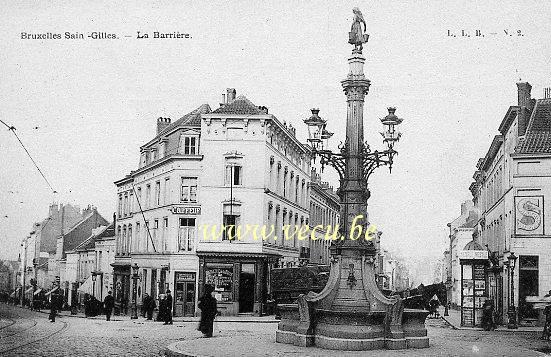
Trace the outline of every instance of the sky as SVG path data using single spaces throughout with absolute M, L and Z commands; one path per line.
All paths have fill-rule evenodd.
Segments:
M 366 77 L 372 81 L 365 103 L 365 137 L 374 149 L 384 149 L 379 132 L 383 129 L 379 119 L 386 115 L 388 105 L 397 107 L 396 115 L 404 119 L 392 174 L 382 167 L 370 177 L 369 221 L 383 231 L 382 245 L 407 257 L 439 258 L 447 247 L 448 223 L 460 214 L 460 203 L 472 198 L 468 189 L 478 158 L 484 156 L 509 106 L 516 104 L 516 82 L 520 80 L 531 82 L 533 97 L 542 98 L 543 88 L 551 86 L 551 33 L 548 26 L 551 15 L 551 3 L 539 1 L 356 1 L 232 1 L 186 2 L 182 1 L 129 2 L 33 1 L 4 2 L 0 7 L 3 17 L 0 27 L 0 119 L 17 128 L 17 133 L 58 194 L 51 191 L 11 132 L 0 129 L 0 259 L 16 259 L 21 239 L 28 235 L 34 223 L 45 218 L 51 202 L 67 202 L 84 207 L 91 203 L 108 219 L 115 209 L 115 181 L 138 167 L 139 147 L 155 136 L 156 117 L 170 117 L 174 121 L 205 102 L 215 109 L 229 86 L 258 105 L 267 106 L 272 114 L 297 128 L 297 135 L 304 143 L 308 134 L 302 121 L 314 106 L 328 122 L 328 129 L 335 132 L 332 142 L 334 149 L 344 137 L 347 102 L 340 83 L 346 76 L 352 46 L 347 43 L 354 6 L 362 10 L 370 37 L 364 48 Z M 21 39 L 21 33 L 83 33 L 86 39 L 37 40 Z M 190 39 L 137 39 L 137 31 L 153 35 L 153 31 L 189 33 Z M 118 39 L 94 40 L 85 36 L 94 31 L 116 34 Z M 327 167 L 323 176 L 337 186 L 337 175 Z M 477 29 L 486 36 L 474 36 Z

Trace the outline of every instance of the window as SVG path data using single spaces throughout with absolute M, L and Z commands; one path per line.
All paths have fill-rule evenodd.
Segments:
M 129 198 L 129 214 L 132 214 L 134 211 L 134 195 L 133 191 L 130 191 Z
M 170 179 L 168 176 L 166 179 L 165 177 L 164 195 L 163 201 L 165 205 L 169 203 L 170 191 Z
M 136 230 L 135 234 L 136 238 L 135 241 L 135 251 L 138 252 L 140 251 L 140 243 L 141 237 L 140 224 L 138 221 L 136 224 Z
M 182 177 L 181 192 L 181 201 L 184 202 L 197 202 L 197 178 Z
M 180 218 L 179 221 L 178 246 L 178 251 L 192 251 L 194 248 L 195 239 L 196 231 L 195 222 L 195 218 Z
M 287 195 L 287 168 L 285 168 L 283 180 L 283 197 L 286 197 Z
M 120 254 L 122 250 L 122 233 L 121 226 L 119 226 L 118 229 L 116 247 L 116 255 L 120 255 Z
M 152 243 L 152 251 L 159 251 L 158 236 L 159 220 L 155 218 L 154 223 L 152 229 L 151 229 L 153 245 Z
M 151 194 L 151 185 L 148 184 L 146 187 L 145 208 L 149 208 L 150 204 Z
M 199 143 L 198 136 L 194 135 L 183 135 L 181 136 L 180 145 L 180 153 L 186 155 L 197 155 L 199 154 L 198 145 Z
M 163 223 L 162 242 L 162 251 L 168 251 L 167 237 L 168 229 L 168 217 L 164 217 L 166 218 L 163 218 Z
M 237 226 L 239 225 L 240 217 L 237 215 L 224 214 L 223 219 L 223 229 L 224 229 L 223 233 L 222 240 L 228 240 L 230 241 L 236 239 Z
M 128 228 L 127 240 L 126 247 L 126 254 L 130 254 L 131 248 L 132 238 L 133 240 L 132 233 L 132 225 L 129 225 Z
M 122 195 L 120 193 L 119 197 L 118 212 L 118 216 L 119 218 L 122 217 L 122 213 L 123 199 Z
M 138 208 L 141 208 L 142 203 L 143 205 L 142 198 L 142 192 L 141 187 L 138 187 L 137 190 L 137 198 L 136 196 L 138 203 Z
M 242 185 L 242 167 L 238 165 L 231 164 L 227 164 L 226 166 L 225 177 L 225 185 Z
M 143 250 L 145 251 L 149 251 L 150 249 L 151 243 L 149 235 L 150 234 L 149 231 L 150 227 L 149 226 L 149 221 L 145 221 L 144 224 L 143 243 Z
M 159 206 L 161 202 L 161 192 L 160 181 L 156 181 L 155 186 L 155 202 L 157 206 Z
M 298 203 L 299 199 L 299 178 L 298 175 L 296 179 L 295 190 L 295 203 Z

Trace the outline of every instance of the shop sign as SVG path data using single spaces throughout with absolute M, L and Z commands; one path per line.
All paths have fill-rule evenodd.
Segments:
M 180 273 L 176 273 L 176 280 L 179 281 L 195 281 L 195 273 L 187 272 L 178 272 Z
M 171 210 L 173 214 L 192 215 L 200 215 L 201 213 L 201 207 L 178 206 L 177 206 L 176 207 L 172 207 Z
M 544 230 L 543 218 L 544 216 L 544 200 L 543 196 L 514 196 L 515 212 L 515 235 L 544 235 Z
M 474 260 L 481 259 L 485 260 L 488 259 L 488 251 L 482 250 L 464 250 L 458 252 L 459 259 L 470 260 Z

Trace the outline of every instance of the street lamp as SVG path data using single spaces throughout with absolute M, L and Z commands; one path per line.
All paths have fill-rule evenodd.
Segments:
M 93 285 L 93 297 L 95 297 L 95 293 L 96 289 L 95 288 L 95 284 L 97 277 L 97 273 L 94 271 L 92 271 L 91 274 Z
M 131 319 L 136 319 L 138 318 L 137 313 L 137 282 L 139 278 L 139 273 L 138 275 L 139 267 L 136 262 L 132 267 L 133 292 L 132 299 L 132 312 Z
M 507 257 L 509 265 L 510 277 L 510 304 L 508 308 L 508 320 L 507 329 L 517 329 L 518 327 L 517 323 L 516 314 L 514 288 L 514 273 L 516 261 L 518 257 L 512 251 L 508 257 Z
M 446 291 L 446 301 L 445 305 L 444 316 L 449 316 L 449 304 L 448 295 L 452 295 L 447 293 L 453 288 L 453 282 L 449 276 L 445 283 Z

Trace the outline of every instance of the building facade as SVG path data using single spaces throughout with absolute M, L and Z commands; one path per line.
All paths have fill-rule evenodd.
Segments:
M 198 259 L 196 253 L 198 221 L 204 208 L 199 190 L 199 183 L 203 166 L 203 150 L 200 145 L 201 123 L 201 115 L 211 112 L 210 106 L 204 104 L 173 123 L 167 118 L 158 118 L 157 123 L 157 135 L 140 148 L 140 156 L 139 167 L 124 178 L 115 182 L 117 189 L 117 202 L 116 245 L 113 278 L 115 305 L 115 313 L 126 313 L 133 298 L 132 291 L 131 266 L 137 265 L 139 270 L 139 278 L 136 290 L 136 302 L 139 307 L 146 293 L 156 299 L 170 288 L 174 293 L 174 316 L 193 316 L 196 311 Z
M 551 98 L 531 99 L 531 85 L 525 82 L 517 83 L 518 95 L 518 104 L 509 107 L 499 127 L 500 134 L 495 136 L 485 157 L 479 159 L 473 182 L 470 188 L 476 205 L 481 215 L 475 232 L 478 242 L 489 249 L 491 266 L 488 270 L 489 296 L 495 300 L 498 312 L 505 323 L 509 304 L 516 306 L 518 317 L 522 322 L 531 323 L 538 319 L 538 314 L 526 300 L 531 296 L 542 296 L 551 290 L 551 278 L 549 274 L 551 245 L 551 236 L 548 231 L 551 215 L 548 208 L 551 189 Z M 518 258 L 512 272 L 509 268 L 508 258 L 513 252 Z
M 331 243 L 331 239 L 325 239 L 336 229 L 339 224 L 340 212 L 340 200 L 333 188 L 328 182 L 322 181 L 321 176 L 313 168 L 311 173 L 310 194 L 310 225 L 313 227 L 318 227 L 315 232 L 315 240 L 309 239 L 309 246 L 303 254 L 305 260 L 310 264 L 321 264 L 328 265 L 330 262 L 330 255 L 329 248 Z M 331 227 L 329 233 L 327 226 Z
M 225 103 L 211 113 L 202 116 L 201 140 L 204 156 L 203 174 L 201 181 L 201 199 L 208 214 L 201 215 L 201 225 L 209 230 L 213 227 L 232 226 L 241 227 L 242 238 L 230 230 L 223 231 L 219 239 L 199 239 L 197 254 L 199 258 L 199 295 L 206 283 L 214 286 L 219 308 L 223 314 L 233 315 L 239 313 L 263 314 L 267 309 L 270 269 L 274 267 L 290 267 L 299 265 L 301 256 L 309 246 L 308 240 L 298 240 L 295 226 L 309 225 L 310 169 L 310 150 L 295 137 L 295 129 L 268 113 L 267 108 L 256 106 L 243 96 L 236 97 L 234 89 L 229 89 Z M 252 230 L 246 236 L 247 226 L 274 232 L 268 239 L 254 238 Z
M 312 251 L 310 239 L 298 239 L 296 226 L 310 225 L 311 176 L 310 149 L 299 141 L 292 126 L 280 121 L 264 107 L 256 106 L 244 96 L 237 97 L 234 89 L 229 89 L 219 108 L 212 110 L 206 103 L 173 123 L 167 118 L 158 118 L 156 136 L 142 147 L 139 168 L 115 183 L 117 187 L 117 219 L 113 285 L 117 310 L 127 312 L 133 298 L 132 267 L 138 266 L 136 302 L 139 308 L 145 292 L 156 298 L 170 288 L 174 296 L 174 316 L 193 316 L 197 309 L 197 299 L 202 293 L 205 284 L 213 284 L 221 312 L 229 316 L 241 313 L 264 314 L 270 290 L 270 269 L 277 267 L 291 267 L 308 262 L 308 251 Z M 338 199 L 319 178 L 316 184 L 318 205 L 324 210 L 317 210 L 320 223 L 331 224 L 338 220 Z M 323 260 L 327 260 L 326 246 L 317 248 Z

